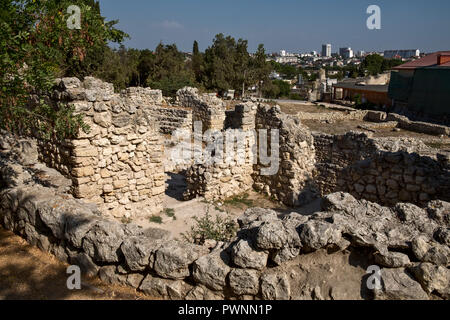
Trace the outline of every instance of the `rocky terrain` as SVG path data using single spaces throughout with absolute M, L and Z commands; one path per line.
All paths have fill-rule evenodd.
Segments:
M 95 205 L 87 204 L 70 196 L 64 186 L 55 186 L 63 178 L 60 174 L 37 163 L 32 143 L 6 141 L 2 140 L 2 181 L 0 221 L 4 227 L 22 236 L 31 244 L 51 253 L 61 260 L 80 265 L 85 273 L 98 276 L 105 282 L 130 286 L 152 296 L 175 299 L 450 299 L 450 203 L 438 200 L 430 201 L 424 209 L 408 203 L 399 203 L 393 207 L 384 207 L 366 200 L 358 200 L 349 194 L 340 192 L 325 196 L 322 201 L 322 211 L 306 216 L 293 213 L 281 215 L 271 209 L 249 208 L 238 220 L 240 228 L 235 238 L 226 243 L 211 241 L 202 246 L 170 239 L 168 232 L 156 229 L 144 229 L 132 224 L 124 224 L 101 216 Z M 378 265 L 381 269 L 381 287 L 370 290 L 367 285 L 366 269 L 370 265 Z

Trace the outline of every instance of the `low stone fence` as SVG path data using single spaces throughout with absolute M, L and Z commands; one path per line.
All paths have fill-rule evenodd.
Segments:
M 401 115 L 393 113 L 389 113 L 387 116 L 386 121 L 398 121 L 398 127 L 406 130 L 421 133 L 433 135 L 443 135 L 450 136 L 450 127 L 426 122 L 414 121 L 409 120 L 406 116 Z
M 365 199 L 385 205 L 393 205 L 399 202 L 411 202 L 422 206 L 431 199 L 450 200 L 450 170 L 448 158 L 439 154 L 434 158 L 415 153 L 421 148 L 405 141 L 399 145 L 400 139 L 385 141 L 390 139 L 373 139 L 362 133 L 351 132 L 344 135 L 329 135 L 318 133 L 314 133 L 314 142 L 316 149 L 317 161 L 315 175 L 315 180 L 322 195 L 337 191 L 344 191 L 349 192 L 359 199 Z

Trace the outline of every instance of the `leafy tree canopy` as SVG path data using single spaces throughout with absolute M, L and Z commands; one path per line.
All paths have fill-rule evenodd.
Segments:
M 16 133 L 29 134 L 38 132 L 48 137 L 54 134 L 63 137 L 75 134 L 83 124 L 81 117 L 75 116 L 70 108 L 55 108 L 46 104 L 41 100 L 31 105 L 29 99 L 31 93 L 44 94 L 49 91 L 53 84 L 54 78 L 58 76 L 73 76 L 82 77 L 91 73 L 103 63 L 103 54 L 108 42 L 120 42 L 128 35 L 114 28 L 117 21 L 107 22 L 100 14 L 99 3 L 92 0 L 17 0 L 15 1 L 1 1 L 0 6 L 0 45 L 1 49 L 0 54 L 0 127 Z M 81 10 L 81 29 L 69 29 L 66 22 L 72 14 L 66 10 L 71 5 L 77 5 Z

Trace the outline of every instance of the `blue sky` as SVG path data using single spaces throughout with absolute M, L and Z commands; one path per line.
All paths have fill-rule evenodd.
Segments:
M 282 49 L 294 52 L 320 50 L 322 43 L 332 43 L 334 53 L 340 47 L 349 46 L 356 50 L 419 49 L 426 52 L 441 50 L 450 50 L 450 1 L 446 0 L 277 0 L 230 0 L 224 1 L 206 0 L 100 0 L 102 14 L 109 20 L 120 19 L 119 28 L 130 34 L 131 38 L 124 43 L 128 47 L 154 49 L 159 42 L 167 43 L 176 43 L 180 50 L 191 51 L 193 41 L 198 40 L 201 51 L 210 45 L 216 33 L 221 33 L 249 40 L 249 50 L 254 51 L 260 42 L 264 44 L 268 52 L 276 52 Z M 367 7 L 373 4 L 381 7 L 381 30 L 367 30 L 366 21 L 369 16 L 366 12 Z

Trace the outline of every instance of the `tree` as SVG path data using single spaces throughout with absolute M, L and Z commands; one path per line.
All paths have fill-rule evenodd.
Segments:
M 254 83 L 258 84 L 259 87 L 262 83 L 263 88 L 264 84 L 270 81 L 269 79 L 269 75 L 271 71 L 271 66 L 266 60 L 267 57 L 265 51 L 263 44 L 259 44 L 258 48 L 251 62 L 252 66 L 251 68 L 253 73 L 252 75 L 252 79 Z
M 193 46 L 192 65 L 192 67 L 194 74 L 196 82 L 201 84 L 203 75 L 204 67 L 203 69 L 204 63 L 203 54 L 199 52 L 198 43 L 197 41 L 194 41 Z
M 39 133 L 44 136 L 56 135 L 60 138 L 76 134 L 80 128 L 86 128 L 80 116 L 74 116 L 71 108 L 47 105 L 42 98 L 35 104 L 29 104 L 30 94 L 37 94 L 42 97 L 51 89 L 55 77 L 66 75 L 83 76 L 99 66 L 99 60 L 108 41 L 120 42 L 128 35 L 114 28 L 116 21 L 107 22 L 100 14 L 98 3 L 91 0 L 18 0 L 16 1 L 2 1 L 0 5 L 0 45 L 1 49 L 0 54 L 0 127 L 12 132 L 23 134 Z M 78 5 L 81 10 L 81 29 L 69 29 L 66 24 L 70 14 L 66 12 L 69 5 Z
M 177 90 L 185 86 L 195 86 L 194 76 L 192 69 L 188 68 L 183 54 L 179 52 L 175 44 L 169 45 L 164 45 L 161 43 L 156 47 L 153 67 L 147 80 L 147 85 L 153 88 L 162 90 L 164 95 L 169 96 L 175 96 Z

